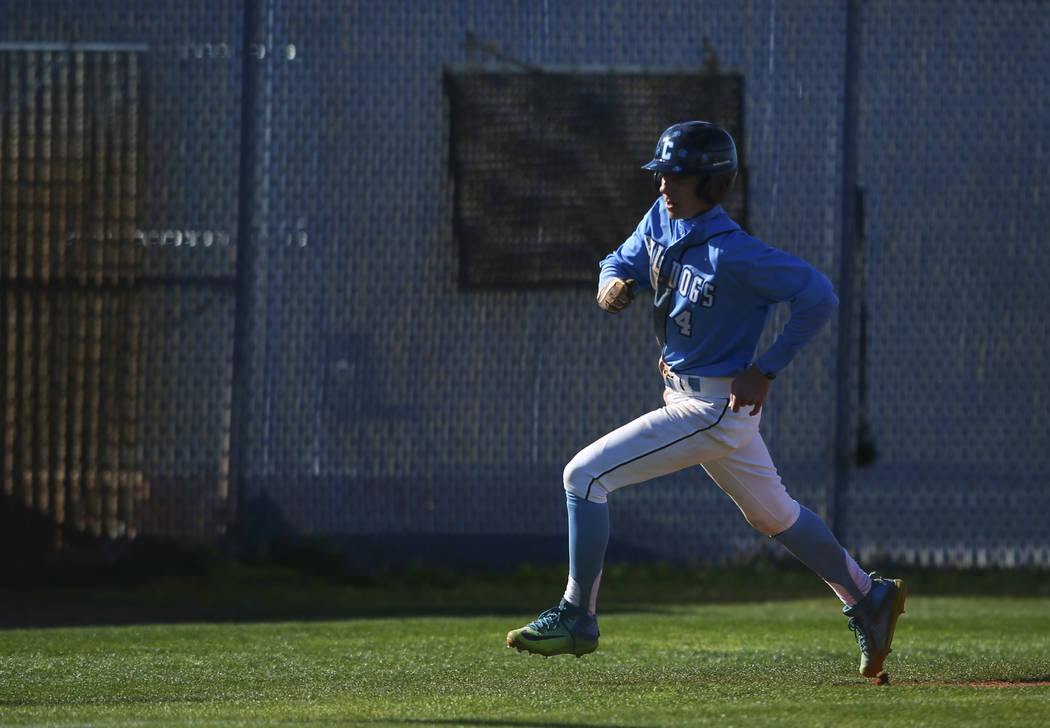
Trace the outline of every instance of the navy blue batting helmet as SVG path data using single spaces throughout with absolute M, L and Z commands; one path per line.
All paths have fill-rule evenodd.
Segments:
M 642 167 L 657 174 L 673 174 L 715 176 L 736 172 L 738 165 L 736 147 L 731 135 L 724 129 L 708 122 L 700 121 L 690 121 L 673 125 L 664 131 L 657 144 L 652 161 Z

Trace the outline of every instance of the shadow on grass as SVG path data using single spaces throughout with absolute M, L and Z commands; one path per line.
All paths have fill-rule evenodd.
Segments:
M 100 568 L 42 572 L 27 580 L 0 582 L 0 629 L 217 622 L 298 621 L 431 616 L 505 616 L 512 620 L 535 615 L 559 601 L 565 581 L 564 563 L 520 566 L 512 570 L 455 570 L 419 565 L 368 571 L 348 569 L 337 554 L 307 550 L 262 563 L 229 563 L 207 552 L 164 553 Z M 834 600 L 824 583 L 795 561 L 764 556 L 734 567 L 710 568 L 651 562 L 610 561 L 606 566 L 602 586 L 602 613 L 649 611 L 655 613 L 684 604 L 711 604 L 823 598 Z M 1050 583 L 1044 570 L 919 570 L 879 564 L 885 573 L 906 578 L 912 595 L 981 595 L 1050 598 Z
M 509 569 L 452 569 L 419 564 L 365 570 L 349 567 L 336 552 L 288 549 L 266 562 L 230 563 L 200 551 L 163 551 L 98 567 L 40 571 L 21 581 L 0 578 L 0 629 L 122 625 L 187 622 L 312 621 L 361 618 L 504 615 L 513 620 L 531 617 L 557 603 L 563 592 L 566 569 L 564 563 L 532 564 Z M 707 603 L 764 600 L 772 594 L 784 599 L 827 596 L 825 585 L 805 570 L 758 562 L 736 569 L 703 570 L 664 563 L 612 562 L 607 565 L 603 593 L 603 614 L 660 604 Z
M 949 687 L 984 688 L 1017 688 L 1040 687 L 1050 687 L 1050 675 L 1040 677 L 1003 679 L 989 678 L 981 680 L 961 681 L 921 680 L 906 680 L 896 681 L 897 685 L 907 685 Z
M 642 728 L 644 727 L 619 724 L 568 723 L 547 721 L 543 722 L 508 720 L 488 720 L 476 718 L 431 720 L 427 719 L 393 719 L 378 718 L 364 721 L 361 723 L 376 725 L 400 725 L 411 724 L 425 726 L 486 726 L 516 728 Z

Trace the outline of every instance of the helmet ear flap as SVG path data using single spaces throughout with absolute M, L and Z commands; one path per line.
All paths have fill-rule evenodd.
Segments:
M 655 189 L 659 190 L 661 183 L 661 173 L 656 170 L 653 174 L 653 182 Z

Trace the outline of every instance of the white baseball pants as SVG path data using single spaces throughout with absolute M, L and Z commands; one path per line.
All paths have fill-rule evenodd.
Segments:
M 732 378 L 681 378 L 671 375 L 667 379 L 666 406 L 649 412 L 600 438 L 579 452 L 566 466 L 563 474 L 564 488 L 591 502 L 605 502 L 608 494 L 617 489 L 700 464 L 722 490 L 732 498 L 750 524 L 764 534 L 773 536 L 791 527 L 799 517 L 800 505 L 787 493 L 759 432 L 760 415 L 750 416 L 751 405 L 734 412 L 727 405 Z

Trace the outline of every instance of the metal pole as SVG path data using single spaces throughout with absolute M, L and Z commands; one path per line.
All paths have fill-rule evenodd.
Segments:
M 265 89 L 266 74 L 270 61 L 267 34 L 266 0 L 246 0 L 244 6 L 244 27 L 242 57 L 242 89 L 239 184 L 236 249 L 236 286 L 230 424 L 230 464 L 228 504 L 228 527 L 237 525 L 239 500 L 245 498 L 250 491 L 246 484 L 251 449 L 249 439 L 253 376 L 254 323 L 257 293 L 257 257 L 261 234 L 265 227 L 264 159 L 266 94 Z
M 852 402 L 856 358 L 854 350 L 858 326 L 858 309 L 855 298 L 855 270 L 860 232 L 858 222 L 859 205 L 858 166 L 859 91 L 858 84 L 860 53 L 860 16 L 862 0 L 849 0 L 847 4 L 844 88 L 844 112 L 842 128 L 842 153 L 843 163 L 841 203 L 841 250 L 838 289 L 840 301 L 838 335 L 834 467 L 829 504 L 830 525 L 840 540 L 845 543 L 847 532 L 845 503 L 851 469 L 852 448 L 855 438 L 855 419 Z

